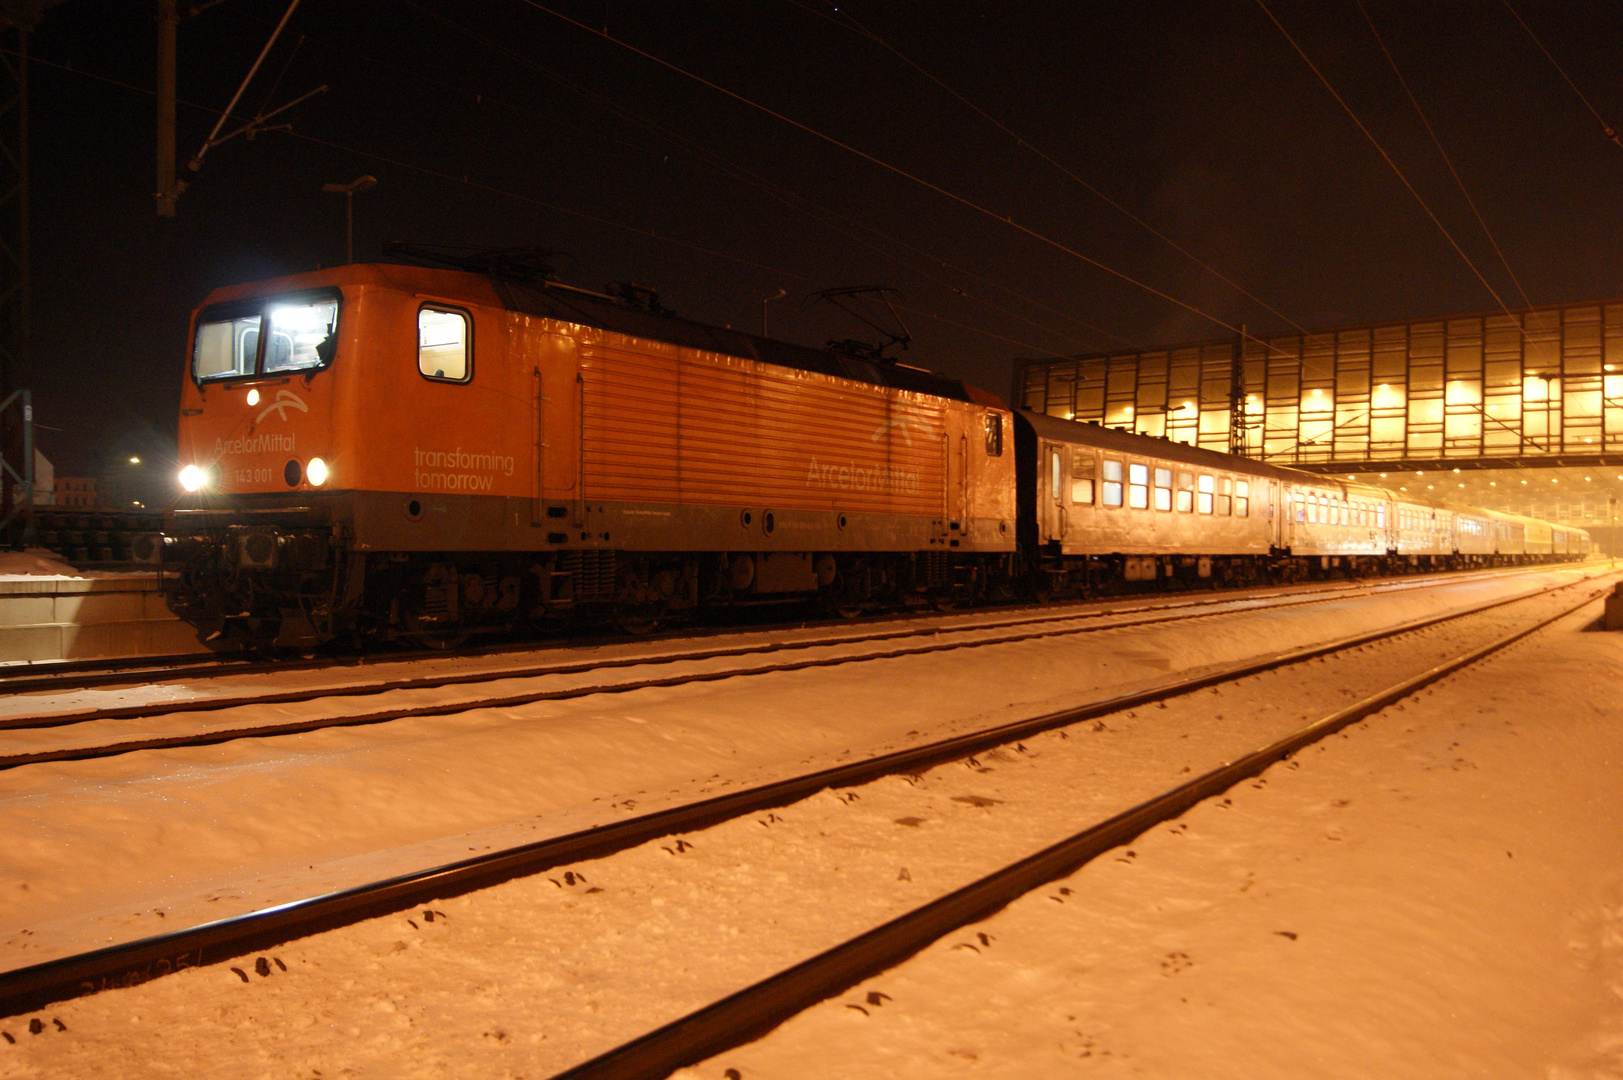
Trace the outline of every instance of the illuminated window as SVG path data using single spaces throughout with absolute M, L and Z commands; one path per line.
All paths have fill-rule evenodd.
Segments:
M 1003 443 L 1003 432 L 1002 415 L 997 413 L 986 413 L 985 418 L 985 447 L 987 455 L 995 457 L 1002 455 Z
M 1194 506 L 1194 490 L 1195 482 L 1193 473 L 1180 471 L 1178 475 L 1178 489 L 1176 495 L 1176 507 L 1179 512 L 1193 512 Z
M 1214 492 L 1215 482 L 1213 476 L 1203 474 L 1198 477 L 1198 485 L 1197 508 L 1199 513 L 1208 515 L 1213 513 L 1214 505 Z
M 1057 501 L 1061 498 L 1062 487 L 1061 486 L 1063 473 L 1061 451 L 1056 449 L 1051 452 L 1051 481 L 1050 485 L 1051 491 L 1051 498 Z
M 1149 504 L 1148 488 L 1149 472 L 1148 466 L 1142 464 L 1132 463 L 1129 467 L 1129 483 L 1128 500 L 1130 508 L 1141 509 L 1147 508 Z
M 256 360 L 261 315 L 257 314 L 208 322 L 200 321 L 197 327 L 193 355 L 193 370 L 197 379 L 226 377 L 253 373 Z
M 337 300 L 327 299 L 301 303 L 273 303 L 268 306 L 269 331 L 264 350 L 263 370 L 265 374 L 323 367 L 331 360 L 336 343 Z
M 418 314 L 419 354 L 419 371 L 425 377 L 436 381 L 467 382 L 470 376 L 470 329 L 468 316 L 464 312 L 424 306 Z
M 1295 520 L 1298 522 L 1303 522 L 1307 520 L 1306 496 L 1299 492 L 1294 494 L 1295 510 Z
M 1155 509 L 1161 511 L 1171 511 L 1173 499 L 1172 494 L 1172 473 L 1171 469 L 1155 468 L 1154 501 Z
M 1108 507 L 1121 507 L 1123 500 L 1123 470 L 1121 462 L 1105 459 L 1103 463 L 1102 482 L 1102 503 Z
M 1315 496 L 1309 495 L 1306 501 L 1306 509 L 1307 515 L 1306 520 L 1310 523 L 1317 523 L 1318 519 L 1318 501 Z
M 1072 457 L 1072 502 L 1081 505 L 1091 505 L 1094 501 L 1094 479 L 1096 467 L 1096 459 L 1092 453 L 1073 448 Z
M 1249 515 L 1249 482 L 1245 480 L 1237 480 L 1236 485 L 1235 515 L 1244 517 Z
M 192 373 L 200 381 L 323 368 L 333 360 L 336 347 L 339 298 L 336 288 L 299 296 L 263 297 L 214 305 L 199 314 L 193 344 Z
M 1230 516 L 1232 512 L 1232 498 L 1233 480 L 1228 477 L 1221 477 L 1218 481 L 1218 493 L 1216 501 L 1216 513 L 1220 516 Z

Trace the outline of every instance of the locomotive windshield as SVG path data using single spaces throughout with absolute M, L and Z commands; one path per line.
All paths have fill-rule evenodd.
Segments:
M 316 369 L 330 364 L 335 348 L 339 303 L 336 291 L 324 294 L 266 298 L 220 304 L 207 309 L 199 316 L 193 350 L 193 376 L 200 381 Z

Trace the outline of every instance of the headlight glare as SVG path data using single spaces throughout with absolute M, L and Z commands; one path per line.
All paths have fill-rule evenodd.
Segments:
M 311 484 L 318 487 L 324 484 L 328 478 L 330 472 L 322 457 L 312 457 L 306 465 L 306 477 Z
M 188 492 L 195 492 L 204 486 L 207 479 L 207 475 L 204 470 L 195 465 L 187 465 L 179 472 L 179 481 L 183 489 Z

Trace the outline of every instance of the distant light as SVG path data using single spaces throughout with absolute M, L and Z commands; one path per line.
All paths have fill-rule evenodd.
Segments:
M 1497 486 L 1496 482 L 1489 481 L 1489 486 L 1497 487 L 1495 486 Z
M 1464 483 L 1461 483 L 1457 486 L 1462 489 L 1466 486 Z
M 1424 475 L 1423 471 L 1417 471 L 1415 475 L 1418 477 L 1420 477 Z
M 1388 474 L 1383 472 L 1378 475 L 1382 478 L 1386 478 Z
M 141 459 L 137 456 L 132 456 L 128 459 L 130 464 L 141 464 Z
M 1590 482 L 1593 478 L 1586 476 L 1585 479 L 1586 482 Z
M 1454 474 L 1458 474 L 1462 471 L 1457 467 L 1452 470 Z
M 311 484 L 318 487 L 325 483 L 329 476 L 328 468 L 323 459 L 319 457 L 312 457 L 306 467 L 306 476 Z
M 1322 395 L 1322 389 L 1312 389 L 1312 396 L 1318 396 Z
M 250 407 L 257 405 L 260 399 L 260 395 L 258 389 L 250 389 L 247 393 L 246 399 L 247 403 Z
M 1434 489 L 1434 485 L 1427 485 L 1427 490 L 1432 490 Z
M 1521 484 L 1525 485 L 1529 482 L 1525 479 L 1521 481 Z

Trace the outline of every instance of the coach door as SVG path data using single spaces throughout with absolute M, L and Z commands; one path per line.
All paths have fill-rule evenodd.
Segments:
M 1066 535 L 1067 517 L 1066 489 L 1068 478 L 1067 448 L 1061 444 L 1045 443 L 1042 458 L 1042 471 L 1039 481 L 1039 496 L 1038 503 L 1041 508 L 1042 542 L 1062 541 Z

